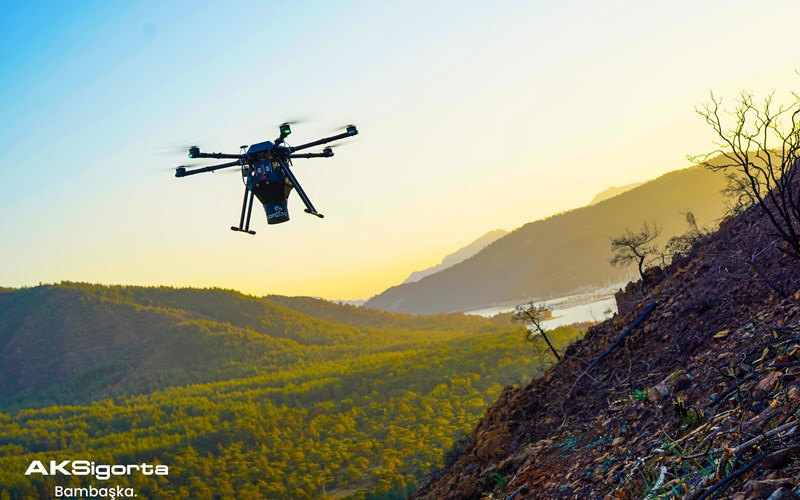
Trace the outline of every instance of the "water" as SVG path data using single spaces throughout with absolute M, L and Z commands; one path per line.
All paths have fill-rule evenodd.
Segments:
M 574 296 L 556 299 L 548 302 L 556 305 L 552 308 L 553 318 L 548 320 L 543 321 L 543 326 L 545 325 L 549 328 L 553 328 L 578 322 L 589 321 L 601 321 L 614 315 L 617 311 L 616 302 L 614 297 L 605 297 L 580 304 L 564 307 L 560 307 L 558 303 L 566 304 L 574 303 Z M 514 306 L 502 306 L 497 307 L 468 312 L 467 314 L 472 314 L 487 317 L 493 316 L 499 313 L 514 312 Z M 565 299 L 573 299 L 569 301 L 565 301 Z

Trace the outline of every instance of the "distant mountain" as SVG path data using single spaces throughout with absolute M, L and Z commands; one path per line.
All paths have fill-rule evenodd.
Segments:
M 487 233 L 478 239 L 466 246 L 448 255 L 438 264 L 424 270 L 414 272 L 402 283 L 411 283 L 419 281 L 425 277 L 450 267 L 463 261 L 473 256 L 498 239 L 509 233 L 504 230 L 499 229 Z
M 721 190 L 726 184 L 724 176 L 700 167 L 695 167 L 669 173 L 631 190 L 596 204 L 566 212 L 522 226 L 465 261 L 415 282 L 393 287 L 370 299 L 364 306 L 387 310 L 423 314 L 481 309 L 498 305 L 561 296 L 627 279 L 629 270 L 610 267 L 610 239 L 624 233 L 626 227 L 636 230 L 646 221 L 654 221 L 664 229 L 658 243 L 662 245 L 672 236 L 684 233 L 687 228 L 683 212 L 692 211 L 700 225 L 708 225 L 722 216 L 724 212 Z
M 603 191 L 599 193 L 590 201 L 589 206 L 594 205 L 600 202 L 618 195 L 645 184 L 646 181 L 628 184 L 621 186 L 612 186 Z

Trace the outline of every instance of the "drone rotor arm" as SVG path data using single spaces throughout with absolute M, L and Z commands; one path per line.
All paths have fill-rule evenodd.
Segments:
M 356 135 L 358 134 L 358 129 L 354 126 L 349 126 L 346 132 L 314 141 L 304 144 L 290 148 L 290 152 L 298 151 L 304 149 L 324 144 Z
M 241 159 L 246 156 L 242 154 L 215 153 L 209 153 L 197 152 L 193 154 L 190 154 L 189 158 L 203 158 L 226 159 Z
M 328 148 L 320 153 L 310 153 L 292 154 L 287 157 L 292 159 L 303 158 L 307 159 L 310 158 L 325 158 L 332 157 L 334 154 L 332 149 Z
M 175 172 L 175 177 L 183 177 L 196 174 L 208 172 L 213 172 L 220 169 L 243 165 L 242 164 L 242 160 L 236 160 L 238 161 L 221 164 L 208 166 L 195 169 L 191 170 L 186 170 L 186 167 L 178 167 Z

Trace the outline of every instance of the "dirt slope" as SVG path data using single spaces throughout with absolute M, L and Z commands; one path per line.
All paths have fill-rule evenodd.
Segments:
M 795 498 L 800 470 L 800 429 L 796 429 L 800 399 L 800 265 L 775 248 L 769 225 L 756 207 L 729 223 L 697 245 L 686 259 L 668 268 L 661 282 L 653 286 L 628 310 L 589 330 L 584 339 L 569 348 L 561 361 L 525 388 L 507 388 L 472 432 L 471 442 L 453 465 L 437 476 L 417 493 L 418 498 L 511 498 L 515 499 L 550 498 L 704 498 L 708 497 L 767 498 L 782 487 L 780 498 Z M 581 378 L 580 373 L 641 315 L 642 311 L 653 301 L 657 306 L 610 354 Z

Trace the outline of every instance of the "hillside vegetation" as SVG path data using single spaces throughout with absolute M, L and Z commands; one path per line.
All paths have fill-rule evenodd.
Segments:
M 610 239 L 624 233 L 626 228 L 639 228 L 644 221 L 655 221 L 663 230 L 657 242 L 663 245 L 670 237 L 681 234 L 687 229 L 683 212 L 692 211 L 701 226 L 714 223 L 724 212 L 721 191 L 726 185 L 725 176 L 700 167 L 696 167 L 670 173 L 624 193 L 591 206 L 580 208 L 524 225 L 490 245 L 472 258 L 416 282 L 393 287 L 370 299 L 365 306 L 394 311 L 427 314 L 445 312 L 477 310 L 495 305 L 560 296 L 625 280 L 628 270 L 610 266 Z
M 22 474 L 32 461 L 84 457 L 99 463 L 165 463 L 171 468 L 169 478 L 137 475 L 114 479 L 114 486 L 133 486 L 140 497 L 218 498 L 228 496 L 267 498 L 404 498 L 421 478 L 444 465 L 447 450 L 457 449 L 471 427 L 505 385 L 527 381 L 541 373 L 540 359 L 524 344 L 521 327 L 459 314 L 420 317 L 367 310 L 304 298 L 272 297 L 261 299 L 226 290 L 120 287 L 68 283 L 0 292 L 0 498 L 37 498 L 51 496 L 55 485 L 78 487 L 93 484 L 93 477 L 55 478 Z M 580 332 L 564 327 L 553 334 L 562 348 Z

